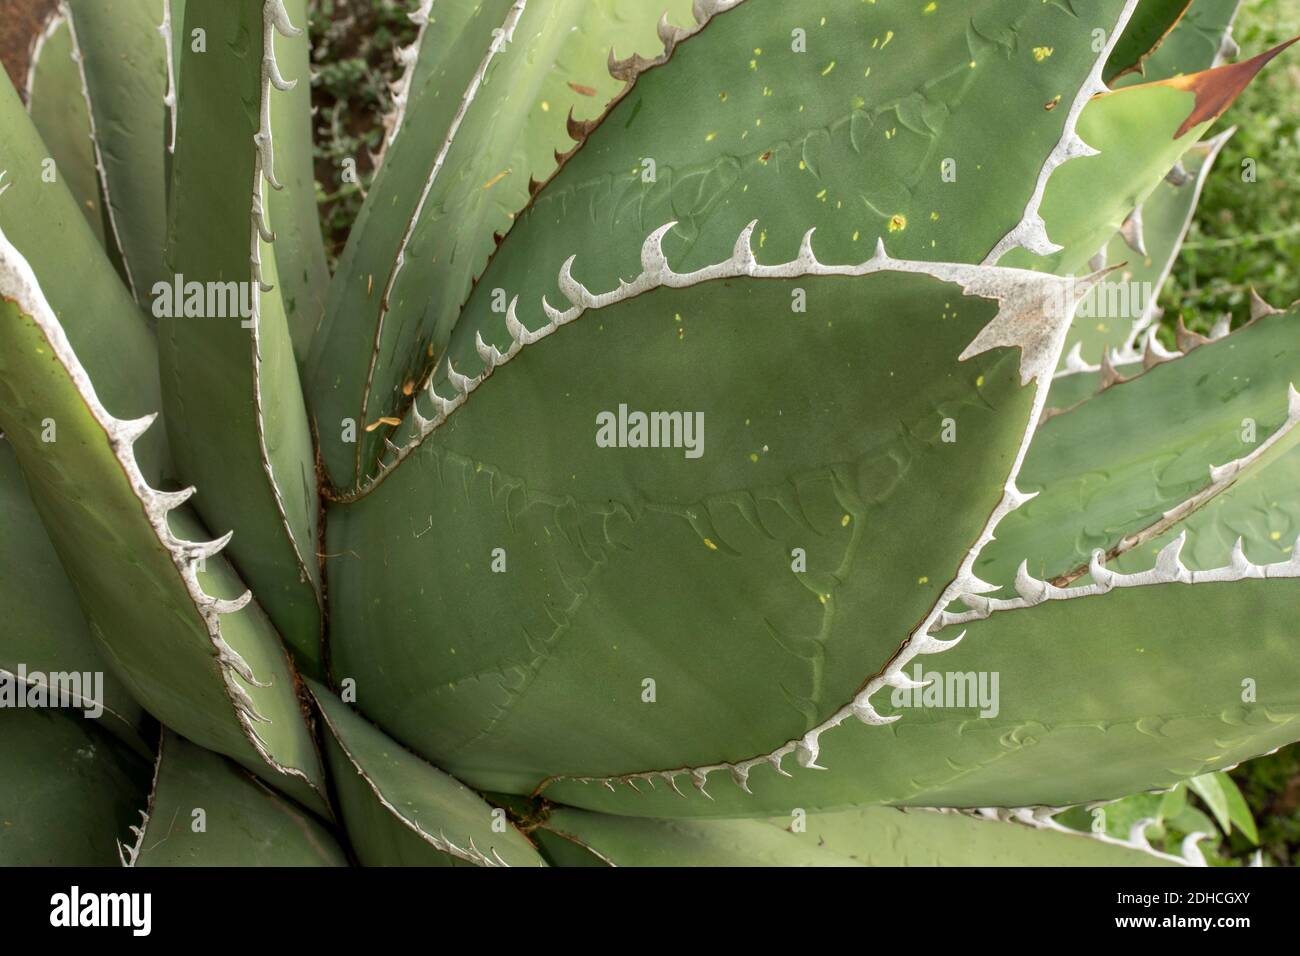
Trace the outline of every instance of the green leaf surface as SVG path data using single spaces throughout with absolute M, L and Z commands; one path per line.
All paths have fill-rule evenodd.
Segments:
M 280 258 L 279 241 L 269 242 L 254 213 L 274 190 L 278 139 L 272 138 L 261 155 L 254 141 L 260 130 L 260 109 L 285 94 L 263 78 L 264 19 L 260 0 L 191 0 L 186 7 L 186 30 L 207 30 L 207 53 L 185 48 L 171 211 L 172 264 L 185 281 L 181 295 L 172 283 L 157 291 L 173 308 L 159 319 L 160 361 L 163 380 L 163 406 L 179 477 L 202 488 L 195 505 L 209 527 L 235 533 L 228 553 L 307 673 L 320 673 L 322 619 L 317 551 L 319 509 L 311 433 L 298 378 L 280 275 L 291 266 Z M 261 267 L 250 262 L 250 241 Z
M 1176 861 L 1137 848 L 1106 843 L 1089 836 L 1014 822 L 980 819 L 965 815 L 871 807 L 831 813 L 793 814 L 768 820 L 683 820 L 619 817 L 568 809 L 555 810 L 535 834 L 557 865 L 681 866 L 1170 866 Z
M 133 447 L 153 418 L 124 421 L 107 412 L 25 261 L 9 243 L 0 241 L 0 425 L 14 448 L 41 519 L 77 593 L 92 631 L 132 696 L 163 723 L 208 748 L 227 754 L 306 804 L 324 810 L 319 760 L 297 696 L 293 668 L 272 626 L 220 553 L 227 539 L 212 540 L 183 505 L 191 492 L 160 492 L 149 485 L 136 464 Z M 54 441 L 44 441 L 51 422 L 56 429 Z
M 307 32 L 308 0 L 282 0 L 290 23 L 303 29 L 298 36 L 274 35 L 275 58 L 283 78 L 295 84 L 292 89 L 279 91 L 270 98 L 271 127 L 274 132 L 274 170 L 282 188 L 267 191 L 268 222 L 275 235 L 274 252 L 280 297 L 298 365 L 305 365 L 313 337 L 323 317 L 330 279 L 321 231 L 314 172 L 311 67 L 311 43 Z
M 554 772 L 604 772 L 698 763 L 768 751 L 826 719 L 879 670 L 938 601 L 1003 494 L 1037 401 L 1022 376 L 1056 355 L 1065 316 L 1043 311 L 1065 283 L 1035 274 L 877 259 L 838 274 L 808 255 L 756 278 L 746 274 L 745 234 L 731 259 L 701 278 L 669 272 L 653 239 L 646 246 L 647 272 L 634 285 L 603 295 L 572 289 L 592 309 L 573 312 L 511 346 L 507 323 L 489 333 L 502 361 L 471 395 L 428 405 L 428 438 L 407 437 L 405 456 L 368 495 L 329 512 L 334 678 L 357 680 L 362 709 L 396 738 L 476 787 L 515 792 Z M 697 424 L 672 447 L 600 447 L 618 415 L 661 410 Z
M 1257 825 L 1251 809 L 1233 778 L 1224 772 L 1220 771 L 1212 775 L 1217 781 L 1225 798 L 1230 823 L 1253 844 L 1258 845 L 1260 841 Z M 1230 832 L 1230 828 L 1225 828 L 1225 832 Z
M 154 283 L 171 275 L 164 260 L 166 241 L 166 199 L 164 161 L 166 136 L 166 48 L 157 26 L 162 22 L 163 0 L 69 0 L 66 7 L 85 88 L 77 91 L 88 105 L 93 144 L 99 167 L 109 229 L 106 238 L 118 249 L 125 266 L 128 284 L 138 303 L 147 307 Z
M 610 288 L 634 274 L 643 237 L 670 220 L 681 224 L 668 238 L 667 253 L 685 272 L 729 255 L 739 231 L 756 218 L 755 253 L 761 263 L 785 262 L 795 255 L 807 230 L 815 226 L 823 262 L 860 263 L 883 237 L 895 256 L 929 261 L 978 262 L 1021 221 L 1044 163 L 1062 138 L 1070 103 L 1085 86 L 1095 59 L 1091 30 L 1117 19 L 1125 5 L 1117 0 L 1083 0 L 1067 5 L 1029 0 L 981 0 L 959 9 L 830 0 L 816 14 L 776 0 L 749 0 L 721 9 L 699 33 L 677 42 L 667 64 L 646 71 L 556 174 L 516 221 L 466 303 L 450 353 L 458 364 L 473 353 L 474 334 L 499 323 L 506 301 L 520 297 L 519 319 L 531 329 L 544 322 L 543 299 L 564 306 L 556 278 L 565 259 L 577 254 L 581 280 L 592 288 Z M 442 355 L 452 326 L 430 295 L 398 292 L 387 304 L 414 317 L 401 325 L 407 341 L 379 354 L 391 371 L 370 381 L 367 425 L 404 410 L 403 385 L 417 383 Z M 389 429 L 359 434 L 357 448 L 337 442 L 339 420 L 356 414 L 356 375 L 320 365 L 312 389 L 326 464 L 336 486 L 370 474 Z M 338 280 L 380 302 L 386 286 L 383 274 L 344 264 Z M 991 109 L 1016 118 L 1018 149 L 1009 152 L 987 115 Z M 346 385 L 346 407 L 323 396 Z M 356 349 L 330 345 L 331 354 L 355 360 Z M 796 51 L 795 30 L 803 32 L 807 52 Z
M 117 840 L 130 838 L 128 828 L 136 822 L 148 791 L 148 763 L 92 721 L 55 710 L 0 709 L 0 765 L 5 769 L 0 781 L 0 866 L 114 866 L 119 864 Z
M 1138 542 L 1124 540 L 1152 526 L 1175 507 L 1217 483 L 1209 470 L 1251 456 L 1289 419 L 1288 385 L 1300 382 L 1300 349 L 1297 345 L 1297 313 L 1267 316 L 1227 337 L 1199 347 L 1182 358 L 1159 365 L 1133 380 L 1111 387 L 1071 411 L 1049 418 L 1036 433 L 1021 473 L 1020 489 L 1038 496 L 1004 520 L 976 563 L 976 575 L 993 584 L 1010 585 L 1022 559 L 1033 576 L 1050 580 L 1087 565 L 1093 551 L 1133 550 Z M 1288 523 L 1256 529 L 1249 539 L 1255 560 L 1274 561 L 1284 557 L 1299 530 Z M 1294 468 L 1281 462 L 1300 437 L 1300 429 L 1292 429 L 1233 481 L 1244 481 L 1252 473 L 1277 467 L 1292 475 Z M 1150 566 L 1153 551 L 1186 526 L 1180 522 L 1166 536 L 1143 546 L 1124 571 Z M 1216 538 L 1208 542 L 1210 567 L 1221 565 L 1228 556 Z M 1288 540 L 1267 540 L 1272 531 L 1289 532 Z
M 1144 252 L 1134 248 L 1123 234 L 1116 234 L 1105 246 L 1106 263 L 1123 267 L 1108 273 L 1080 307 L 1066 344 L 1067 353 L 1073 350 L 1084 366 L 1098 366 L 1106 352 L 1113 352 L 1112 362 L 1117 368 L 1141 360 L 1143 334 L 1160 316 L 1158 301 L 1163 286 L 1172 269 L 1196 209 L 1201 191 L 1218 155 L 1233 131 L 1192 146 L 1180 161 L 1187 178 L 1175 182 L 1165 178 L 1141 204 L 1137 227 Z M 1094 392 L 1101 383 L 1096 372 L 1075 372 L 1087 379 L 1065 383 L 1055 382 L 1049 401 L 1052 407 L 1067 409 L 1086 380 Z
M 34 50 L 27 94 L 28 111 L 37 130 L 55 162 L 60 176 L 83 213 L 90 228 L 102 246 L 104 242 L 103 211 L 90 131 L 89 111 L 82 93 L 80 70 L 72 57 L 72 41 L 66 18 L 56 11 L 47 22 Z
M 868 726 L 849 720 L 821 735 L 816 770 L 785 760 L 783 776 L 768 762 L 751 767 L 744 792 L 723 769 L 709 774 L 700 789 L 680 770 L 676 789 L 660 776 L 620 782 L 557 780 L 541 792 L 548 799 L 607 812 L 645 816 L 730 816 L 821 809 L 864 803 L 957 807 L 1066 806 L 1164 788 L 1300 739 L 1300 664 L 1289 610 L 1300 597 L 1300 582 L 1293 577 L 1223 583 L 1123 585 L 1104 595 L 1055 600 L 945 628 L 935 635 L 945 640 L 966 634 L 956 646 L 909 662 L 904 673 L 914 680 L 935 680 L 945 696 L 927 699 L 901 690 L 875 696 L 880 713 L 902 716 L 889 726 Z M 1257 678 L 1256 697 L 1242 699 L 1245 677 Z M 1271 573 L 1300 574 L 1294 562 Z M 996 673 L 999 693 L 989 694 Z
M 1110 83 L 1114 88 L 1121 88 L 1206 70 L 1216 65 L 1227 41 L 1229 52 L 1236 47 L 1231 41 L 1231 26 L 1240 7 L 1240 0 L 1195 0 L 1173 30 L 1153 53 L 1144 61 L 1142 70 L 1117 77 Z
M 126 857 L 134 866 L 256 866 L 291 867 L 347 866 L 346 855 L 333 835 L 317 818 L 272 790 L 234 763 L 167 731 L 161 740 L 147 820 Z
M 0 439 L 0 605 L 6 609 L 0 620 L 0 670 L 12 681 L 23 671 L 31 684 L 50 686 L 52 675 L 90 675 L 72 687 L 80 692 L 69 696 L 69 708 L 98 716 L 101 706 L 104 726 L 147 759 L 152 753 L 152 743 L 145 743 L 146 718 L 142 709 L 113 674 L 79 607 L 76 591 L 68 579 L 34 507 L 13 450 L 7 441 Z
M 529 841 L 507 821 L 504 811 L 494 809 L 468 787 L 402 748 L 341 701 L 333 692 L 313 682 L 310 687 L 326 726 L 326 750 L 344 821 L 354 851 L 363 866 L 539 865 L 543 862 Z
M 1137 8 L 1114 48 L 1107 63 L 1104 78 L 1108 84 L 1113 84 L 1116 78 L 1131 72 L 1144 73 L 1146 63 L 1175 29 L 1192 4 L 1192 0 L 1145 0 Z
M 367 470 L 382 449 L 383 429 L 367 433 L 361 427 L 401 411 L 411 393 L 403 388 L 422 380 L 443 348 L 472 284 L 536 187 L 552 175 L 561 154 L 574 146 L 565 117 L 581 121 L 598 114 L 624 84 L 609 74 L 609 56 L 652 58 L 664 49 L 655 27 L 661 16 L 690 23 L 688 0 L 649 4 L 641 0 L 488 0 L 484 3 L 432 8 L 417 45 L 417 54 L 397 131 L 351 235 L 331 291 L 331 303 L 313 366 L 313 403 L 330 472 L 340 486 L 352 483 L 358 451 Z M 358 422 L 356 445 L 337 441 L 344 418 Z
M 160 409 L 156 343 L 152 333 L 86 220 L 80 205 L 61 178 L 49 183 L 42 178 L 49 152 L 11 85 L 0 81 L 0 127 L 6 131 L 0 146 L 0 233 L 21 251 L 43 287 L 48 301 L 78 355 L 84 356 L 85 365 L 107 409 L 123 419 L 134 419 Z M 166 448 L 163 429 L 154 429 L 135 450 L 145 477 L 155 483 L 163 470 Z M 77 263 L 76 281 L 69 281 L 69 263 Z
M 1045 256 L 1017 248 L 996 260 L 1002 266 L 1048 270 L 1064 276 L 1084 271 L 1089 260 L 1119 232 L 1126 217 L 1152 193 L 1173 166 L 1227 108 L 1265 65 L 1285 48 L 1285 44 L 1243 62 L 1175 78 L 1120 89 L 1094 97 L 1080 115 L 1078 136 L 1095 154 L 1076 157 L 1055 170 L 1048 181 L 1041 210 L 1050 240 L 1061 249 Z
M 1232 827 L 1227 794 L 1220 779 L 1228 776 L 1220 772 L 1194 777 L 1187 781 L 1189 787 L 1202 801 L 1210 811 L 1224 834 L 1230 834 Z

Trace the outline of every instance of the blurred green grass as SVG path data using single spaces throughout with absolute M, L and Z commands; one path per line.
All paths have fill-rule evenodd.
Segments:
M 1300 48 L 1292 48 L 1263 71 L 1207 136 L 1235 124 L 1238 128 L 1208 180 L 1180 259 L 1161 295 L 1166 330 L 1171 334 L 1180 312 L 1191 328 L 1206 332 L 1222 314 L 1231 313 L 1237 325 L 1248 317 L 1251 286 L 1269 302 L 1283 308 L 1300 297 L 1300 215 Z M 1244 0 L 1233 31 L 1244 58 L 1300 34 L 1300 0 Z M 1254 160 L 1255 182 L 1243 181 L 1243 163 Z

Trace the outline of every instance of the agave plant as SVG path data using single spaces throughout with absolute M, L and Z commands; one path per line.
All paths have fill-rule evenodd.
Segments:
M 985 863 L 1135 865 L 1197 862 L 1196 844 L 1153 847 L 1145 816 L 1123 830 L 1094 820 L 1118 799 L 1179 787 L 1300 738 L 1300 665 L 1293 622 L 1300 591 L 1297 316 L 1266 307 L 1199 333 L 1161 319 L 1155 301 L 1225 136 L 1202 137 L 1276 50 L 1239 60 L 1228 39 L 1233 3 L 1178 0 L 423 0 L 365 201 L 332 276 L 320 242 L 304 0 L 66 0 L 40 39 L 26 95 L 0 90 L 0 412 L 2 745 L 0 857 L 5 863 L 308 864 Z

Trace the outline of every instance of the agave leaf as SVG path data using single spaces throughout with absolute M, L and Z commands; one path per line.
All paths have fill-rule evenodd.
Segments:
M 883 253 L 855 267 L 824 266 L 808 244 L 792 263 L 767 267 L 753 263 L 753 226 L 736 240 L 731 258 L 690 276 L 669 268 L 657 229 L 645 243 L 643 273 L 634 282 L 600 294 L 562 278 L 575 306 L 531 332 L 510 315 L 483 338 L 482 359 L 444 369 L 429 396 L 422 396 L 394 464 L 364 498 L 331 509 L 328 572 L 336 609 L 330 636 L 334 677 L 356 679 L 363 711 L 412 748 L 477 787 L 515 792 L 564 767 L 672 766 L 767 748 L 804 732 L 836 711 L 941 601 L 990 514 L 1017 506 L 1013 472 L 1037 415 L 1038 391 L 1027 384 L 1056 356 L 1072 304 L 1068 281 L 1034 273 L 894 260 Z M 681 410 L 676 448 L 603 448 L 629 410 Z
M 280 296 L 298 364 L 305 365 L 313 337 L 323 317 L 330 278 L 321 231 L 314 171 L 311 90 L 311 46 L 307 30 L 308 0 L 282 0 L 289 22 L 303 30 L 292 37 L 278 31 L 274 34 L 275 59 L 283 76 L 295 84 L 291 89 L 279 91 L 271 97 L 271 127 L 274 131 L 274 164 L 276 176 L 283 188 L 270 190 L 267 196 L 270 226 L 276 234 L 274 248 Z
M 0 620 L 0 671 L 12 682 L 21 673 L 34 674 L 28 681 L 48 685 L 51 673 L 102 675 L 100 693 L 82 683 L 80 697 L 67 700 L 68 707 L 92 714 L 101 704 L 105 727 L 148 759 L 153 747 L 144 741 L 146 718 L 142 709 L 108 667 L 100 646 L 96 643 L 77 602 L 77 594 L 64 571 L 34 507 L 9 442 L 0 439 L 0 594 L 5 613 Z
M 1055 592 L 1029 580 L 1024 600 L 992 601 L 983 611 L 944 616 L 936 639 L 961 639 L 934 656 L 906 662 L 905 677 L 928 684 L 932 699 L 900 689 L 874 700 L 881 714 L 900 718 L 887 727 L 864 726 L 848 719 L 820 734 L 818 772 L 786 762 L 781 774 L 771 761 L 751 764 L 742 778 L 748 793 L 728 780 L 728 766 L 675 770 L 676 777 L 700 780 L 700 787 L 673 790 L 662 773 L 612 780 L 556 780 L 541 791 L 547 798 L 606 812 L 670 816 L 754 814 L 798 807 L 813 809 L 872 802 L 958 807 L 1063 806 L 1114 798 L 1139 790 L 1160 789 L 1300 739 L 1300 672 L 1287 610 L 1300 596 L 1300 558 L 1269 566 L 1238 565 L 1194 574 L 1178 564 L 1176 547 L 1151 571 L 1127 577 L 1107 574 L 1104 583 Z M 1224 640 L 1225 622 L 1251 621 Z M 989 694 L 995 674 L 1000 692 Z
M 276 139 L 268 122 L 271 106 L 280 95 L 274 56 L 263 56 L 263 45 L 276 31 L 277 0 L 192 0 L 186 6 L 186 30 L 206 29 L 208 45 L 206 53 L 185 52 L 180 98 L 171 211 L 172 264 L 184 281 L 184 311 L 178 315 L 174 282 L 155 291 L 173 307 L 159 322 L 164 411 L 178 472 L 182 480 L 204 488 L 196 506 L 210 528 L 235 531 L 229 553 L 305 670 L 319 673 L 321 625 L 317 547 L 318 502 L 311 434 L 299 383 L 279 277 L 294 265 L 280 260 L 279 241 L 271 242 L 265 202 L 276 182 Z M 198 316 L 190 308 L 191 287 L 198 288 Z M 237 288 L 237 296 L 212 291 Z
M 1160 44 L 1142 63 L 1142 69 L 1119 76 L 1110 81 L 1111 87 L 1120 88 L 1207 70 L 1225 60 L 1235 59 L 1238 50 L 1231 37 L 1232 24 L 1241 5 L 1239 0 L 1195 0 Z
M 81 91 L 81 75 L 72 53 L 71 36 L 66 17 L 57 8 L 47 20 L 35 44 L 27 87 L 28 110 L 41 138 L 48 148 L 66 185 L 100 244 L 104 243 L 103 211 L 90 132 L 89 112 Z
M 1187 178 L 1164 179 L 1126 222 L 1135 224 L 1140 233 L 1116 234 L 1104 248 L 1107 263 L 1124 266 L 1107 275 L 1081 305 L 1067 342 L 1067 354 L 1073 356 L 1059 374 L 1048 402 L 1055 408 L 1068 408 L 1100 387 L 1100 363 L 1107 354 L 1114 368 L 1143 361 L 1143 336 L 1159 318 L 1159 293 L 1171 271 L 1194 214 L 1203 187 L 1219 153 L 1235 130 L 1230 130 L 1192 147 L 1182 158 L 1181 167 Z M 1076 375 L 1084 376 L 1077 381 L 1061 381 Z M 1136 240 L 1143 250 L 1134 249 L 1130 242 Z
M 123 261 L 128 285 L 139 304 L 147 305 L 153 284 L 170 274 L 164 261 L 166 226 L 164 147 L 166 135 L 166 48 L 157 28 L 162 19 L 163 0 L 120 0 L 111 4 L 95 0 L 64 0 L 71 41 L 82 81 L 76 93 L 88 107 L 91 139 L 105 203 L 108 236 Z
M 148 787 L 148 763 L 91 720 L 50 709 L 6 709 L 0 710 L 0 764 L 5 768 L 0 783 L 0 866 L 111 866 L 117 862 L 116 840 L 127 836 Z
M 1063 275 L 1082 271 L 1091 257 L 1120 230 L 1129 214 L 1144 201 L 1186 151 L 1230 105 L 1265 65 L 1295 41 L 1290 41 L 1242 62 L 1191 74 L 1120 89 L 1095 97 L 1083 111 L 1077 128 L 1082 142 L 1092 149 L 1058 168 L 1049 179 L 1042 205 L 1042 217 L 1057 251 L 1040 256 L 1027 249 L 995 249 L 987 261 L 1007 266 L 1050 270 Z
M 529 841 L 507 821 L 503 811 L 496 811 L 466 786 L 408 752 L 354 712 L 331 691 L 313 682 L 310 687 L 325 723 L 327 753 L 349 839 L 361 863 L 370 866 L 538 865 L 543 862 Z
M 347 866 L 347 858 L 333 835 L 315 817 L 273 791 L 236 764 L 167 731 L 160 742 L 148 806 L 135 839 L 123 847 L 123 861 L 134 866 Z
M 50 539 L 74 585 L 94 636 L 103 644 L 118 676 L 135 698 L 160 721 L 210 749 L 225 753 L 304 803 L 324 811 L 319 760 L 297 698 L 294 671 L 270 623 L 220 553 L 229 537 L 211 541 L 183 504 L 193 491 L 165 492 L 151 487 L 137 465 L 133 448 L 153 418 L 123 421 L 106 410 L 27 264 L 10 243 L 0 239 L 0 426 L 13 446 Z
M 620 817 L 569 809 L 554 810 L 533 834 L 548 855 L 559 865 L 671 866 L 792 866 L 1172 866 L 1186 861 L 1154 851 L 1139 840 L 1100 839 L 1068 830 L 1048 818 L 1025 813 L 1012 820 L 984 819 L 963 814 L 869 807 L 829 813 L 798 813 L 766 820 L 684 820 Z
M 47 299 L 78 355 L 85 355 L 86 367 L 107 407 L 116 415 L 129 420 L 154 412 L 160 407 L 156 344 L 148 325 L 119 278 L 73 196 L 54 167 L 55 182 L 43 180 L 51 156 L 9 82 L 0 82 L 0 124 L 6 132 L 0 148 L 0 231 L 17 245 L 47 292 Z M 157 428 L 136 447 L 137 459 L 146 478 L 156 483 L 166 456 L 165 435 Z M 68 281 L 68 262 L 77 262 L 76 281 Z
M 1294 500 L 1294 490 L 1300 477 L 1300 452 L 1292 447 L 1262 468 L 1251 468 L 1237 476 L 1230 487 L 1160 535 L 1118 556 L 1114 563 L 1117 569 L 1129 571 L 1143 563 L 1150 564 L 1151 557 L 1183 531 L 1189 533 L 1184 558 L 1187 565 L 1198 570 L 1221 565 L 1228 559 L 1239 539 L 1246 554 L 1259 561 L 1272 561 L 1284 556 L 1289 549 L 1283 540 L 1290 541 L 1300 532 L 1300 514 Z
M 472 284 L 536 187 L 549 178 L 564 152 L 574 145 L 568 130 L 599 110 L 625 85 L 610 73 L 610 50 L 632 59 L 621 70 L 633 70 L 663 49 L 655 27 L 661 15 L 688 19 L 690 0 L 651 4 L 638 0 L 490 0 L 482 4 L 424 8 L 415 18 L 422 24 L 408 75 L 398 87 L 398 104 L 382 165 L 351 234 L 331 291 L 331 303 L 312 365 L 313 407 L 321 434 L 325 462 L 338 484 L 350 487 L 360 459 L 368 469 L 382 449 L 384 431 L 363 429 L 401 409 L 432 363 L 430 349 L 439 354 Z M 355 422 L 356 442 L 339 441 L 344 418 Z
M 1129 570 L 1150 565 L 1150 548 L 1179 533 L 1189 515 L 1252 474 L 1278 467 L 1289 476 L 1295 469 L 1281 462 L 1300 440 L 1300 401 L 1287 395 L 1291 382 L 1300 383 L 1300 350 L 1296 346 L 1297 313 L 1272 315 L 1105 391 L 1072 410 L 1049 419 L 1038 431 L 1021 473 L 1021 488 L 1039 495 L 1004 521 L 976 564 L 976 574 L 993 584 L 1010 585 L 1023 559 L 1032 575 L 1049 580 L 1084 572 L 1094 549 L 1102 549 L 1111 558 L 1141 548 Z M 1257 526 L 1249 541 L 1260 561 L 1283 558 L 1296 531 Z M 1211 540 L 1211 568 L 1228 558 Z M 1266 538 L 1272 530 L 1292 531 L 1285 544 Z
M 1113 50 L 1107 64 L 1104 76 L 1108 85 L 1113 85 L 1117 78 L 1135 72 L 1145 75 L 1146 64 L 1178 26 L 1192 4 L 1192 0 L 1148 0 L 1139 5 Z
M 641 240 L 669 219 L 681 224 L 666 240 L 669 257 L 689 271 L 725 257 L 745 224 L 759 218 L 754 255 L 765 264 L 793 258 L 808 227 L 817 227 L 822 259 L 832 263 L 860 263 L 883 237 L 894 255 L 927 261 L 978 262 L 1008 232 L 1020 235 L 1045 165 L 1061 151 L 1081 105 L 1100 84 L 1098 54 L 1092 50 L 1092 27 L 1121 21 L 1135 4 L 1096 0 L 1064 6 L 1029 0 L 984 0 L 961 10 L 832 0 L 817 11 L 769 0 L 714 0 L 697 5 L 707 23 L 689 37 L 673 29 L 670 58 L 645 72 L 595 127 L 576 123 L 573 132 L 583 142 L 521 215 L 475 286 L 456 325 L 472 326 L 459 344 L 472 350 L 474 332 L 499 322 L 507 300 L 520 296 L 520 321 L 532 328 L 545 321 L 541 298 L 564 302 L 555 280 L 566 257 L 577 253 L 585 284 L 604 289 L 634 275 Z M 372 302 L 403 310 L 389 320 L 375 377 L 319 365 L 312 389 L 326 466 L 341 488 L 369 476 L 391 429 L 358 434 L 356 447 L 338 441 L 340 421 L 365 407 L 368 427 L 405 410 L 407 387 L 419 385 L 446 348 L 450 314 L 427 291 L 389 294 L 382 271 L 343 266 L 340 280 Z M 993 107 L 1016 120 L 1018 149 L 1007 153 L 986 116 Z M 358 349 L 331 344 L 330 352 L 354 362 Z M 337 293 L 345 322 L 359 310 Z M 983 162 L 996 147 L 1001 158 L 996 165 Z M 413 268 L 401 273 L 415 283 L 422 272 Z

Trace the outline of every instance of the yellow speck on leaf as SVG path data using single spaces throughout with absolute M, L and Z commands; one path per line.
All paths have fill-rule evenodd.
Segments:
M 985 380 L 984 375 L 977 376 L 976 383 L 975 383 L 977 387 L 983 387 Z
M 715 139 L 717 134 L 715 130 L 706 134 L 705 141 L 707 142 L 711 142 Z
M 717 550 L 716 544 L 710 539 L 706 537 L 703 540 L 705 546 L 711 550 Z
M 923 8 L 923 14 L 929 14 L 934 13 L 937 9 L 937 3 L 932 0 Z
M 930 215 L 931 221 L 939 221 L 940 217 L 938 211 L 932 211 Z
M 725 90 L 719 93 L 719 98 L 721 102 L 726 102 L 728 98 L 728 94 Z
M 882 43 L 881 44 L 881 49 L 888 45 L 890 41 L 894 38 L 894 31 L 888 30 Z
M 1270 539 L 1274 541 L 1280 540 L 1281 536 L 1281 532 L 1277 531 L 1270 532 Z
M 828 75 L 834 68 L 836 64 L 836 61 L 832 60 L 828 64 L 822 71 L 821 75 L 824 76 Z
M 827 603 L 827 596 L 823 594 L 818 595 L 820 603 L 824 605 Z
M 1054 54 L 1054 48 L 1043 46 L 1033 48 L 1033 56 L 1037 62 L 1043 62 Z
M 543 112 L 549 112 L 550 106 L 549 101 L 542 101 L 540 105 Z
M 486 190 L 502 180 L 512 172 L 512 168 L 507 168 L 496 175 L 483 184 L 482 189 Z
M 905 230 L 907 226 L 907 220 L 905 216 L 901 214 L 895 214 L 890 219 L 888 225 L 888 229 L 891 233 Z
M 923 576 L 918 579 L 918 584 L 923 585 L 928 584 L 929 580 L 928 576 Z
M 850 515 L 846 514 L 842 516 L 841 523 L 841 527 L 846 527 L 850 524 L 851 519 Z
M 852 235 L 852 241 L 856 242 L 859 240 L 860 232 L 857 230 L 855 230 Z
M 759 460 L 759 456 L 755 453 L 750 453 L 749 458 L 752 462 L 757 463 Z

